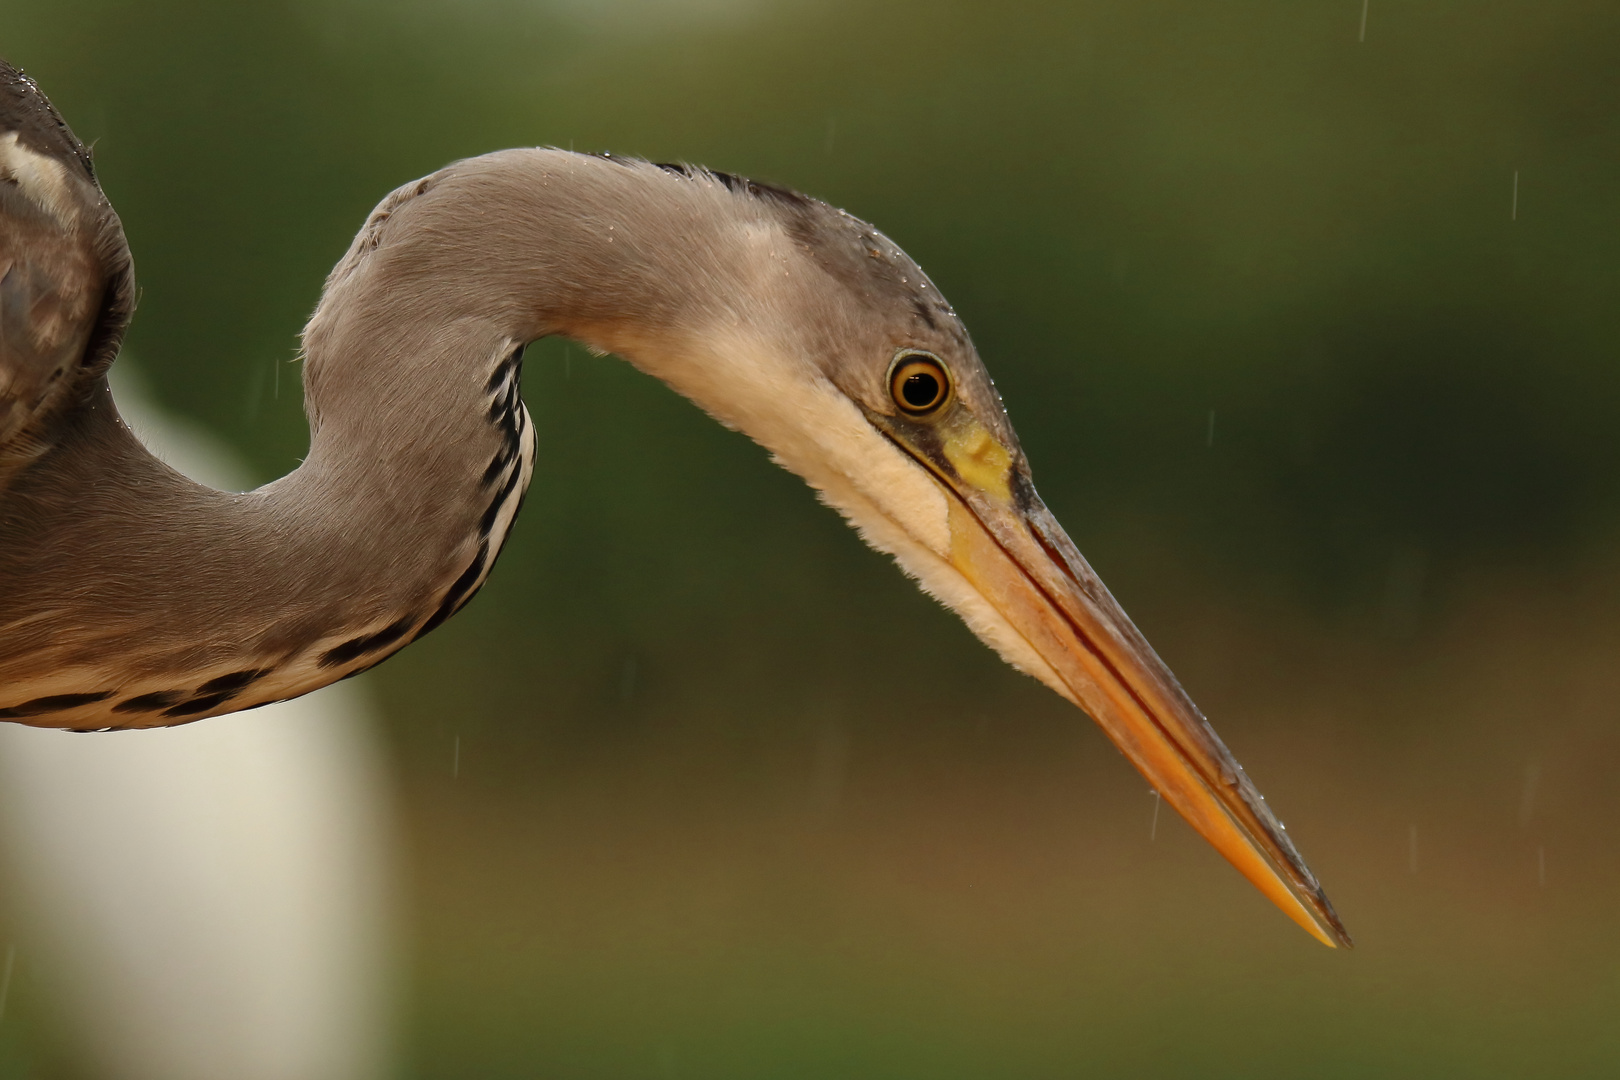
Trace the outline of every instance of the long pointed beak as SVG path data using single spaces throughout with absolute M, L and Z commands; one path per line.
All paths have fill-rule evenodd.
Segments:
M 1005 451 L 964 409 L 962 416 L 925 434 L 888 421 L 882 426 L 898 444 L 934 474 L 950 495 L 951 562 L 1050 667 L 1033 673 L 1090 714 L 1160 795 L 1237 869 L 1297 923 L 1329 947 L 1351 946 L 1351 938 L 1283 827 L 1230 751 L 1094 572 Z

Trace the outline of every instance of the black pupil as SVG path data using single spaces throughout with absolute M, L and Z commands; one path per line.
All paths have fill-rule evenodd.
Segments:
M 934 404 L 940 396 L 940 384 L 936 376 L 926 371 L 918 371 L 905 376 L 902 382 L 901 395 L 907 405 L 916 409 L 924 409 Z

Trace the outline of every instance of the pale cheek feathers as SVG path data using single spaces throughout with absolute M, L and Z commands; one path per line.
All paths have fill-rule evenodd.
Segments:
M 813 378 L 780 360 L 762 363 L 758 345 L 735 342 L 717 352 L 711 362 L 692 366 L 683 372 L 658 372 L 695 401 L 771 450 L 776 461 L 819 490 L 822 500 L 840 512 L 870 546 L 895 557 L 902 569 L 928 593 L 956 612 L 976 635 L 1016 669 L 1036 677 L 1068 698 L 1072 695 L 1057 674 L 991 604 L 949 562 L 952 545 L 947 495 L 932 476 L 874 429 L 854 403 L 818 375 Z M 691 367 L 703 373 L 694 379 Z
M 960 572 L 938 555 L 914 539 L 883 513 L 852 491 L 838 492 L 822 489 L 822 499 L 843 514 L 870 546 L 893 556 L 902 569 L 919 584 L 923 591 L 954 611 L 980 640 L 1018 671 L 1033 676 L 1072 701 L 1073 696 L 1056 672 Z
M 55 160 L 35 152 L 20 144 L 16 131 L 0 137 L 0 180 L 9 180 L 16 183 L 22 194 L 46 212 L 64 229 L 71 229 L 77 220 L 77 214 L 63 166 Z
M 662 379 L 727 425 L 742 431 L 771 451 L 775 460 L 820 491 L 822 499 L 845 516 L 870 546 L 894 556 L 904 571 L 918 581 L 923 590 L 956 612 L 976 635 L 1016 669 L 1036 677 L 1066 697 L 1073 697 L 1056 673 L 990 603 L 949 562 L 952 544 L 947 496 L 927 472 L 875 430 L 853 402 L 815 370 L 792 358 L 771 354 L 769 347 L 734 327 L 716 327 L 698 338 L 699 350 L 625 347 L 626 356 L 647 372 Z
M 659 364 L 636 362 L 680 391 L 724 423 L 742 431 L 773 453 L 776 461 L 824 492 L 840 508 L 858 501 L 881 508 L 881 513 L 938 556 L 947 558 L 951 545 L 946 498 L 929 475 L 875 430 L 856 405 L 815 369 L 796 359 L 773 354 L 761 343 L 718 331 L 708 338 L 712 350 L 706 357 Z

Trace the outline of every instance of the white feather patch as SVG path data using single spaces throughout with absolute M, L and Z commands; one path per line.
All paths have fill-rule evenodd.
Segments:
M 64 229 L 71 229 L 77 224 L 78 210 L 69 188 L 66 170 L 60 162 L 31 150 L 20 143 L 18 133 L 12 132 L 0 137 L 0 179 L 15 182 L 23 195 L 47 213 Z
M 936 479 L 873 427 L 852 400 L 809 364 L 770 353 L 766 344 L 737 331 L 705 336 L 703 358 L 663 356 L 656 360 L 633 356 L 639 366 L 665 381 L 732 428 L 743 431 L 771 451 L 776 462 L 803 478 L 852 524 L 868 545 L 893 557 L 926 593 L 959 614 L 970 630 L 1016 669 L 1034 676 L 1072 700 L 1072 694 L 1052 668 L 998 610 L 950 563 L 951 539 L 947 495 Z

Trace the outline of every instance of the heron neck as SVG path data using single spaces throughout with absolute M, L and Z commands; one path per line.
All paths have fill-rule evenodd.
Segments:
M 700 216 L 617 189 L 648 181 L 647 170 L 536 150 L 462 163 L 390 196 L 373 215 L 333 274 L 305 335 L 305 389 L 311 432 L 310 454 L 295 472 L 252 492 L 233 495 L 198 486 L 153 459 L 118 419 L 103 381 L 46 456 L 17 479 L 0 500 L 0 718 L 72 727 L 167 725 L 289 697 L 367 668 L 437 626 L 469 599 L 489 573 L 531 477 L 535 436 L 518 392 L 522 346 L 535 338 L 558 332 L 610 349 L 633 328 L 639 352 L 679 354 L 692 326 L 716 317 L 705 296 L 741 290 L 741 274 L 715 255 Z M 670 251 L 685 253 L 678 273 L 666 265 Z M 618 215 L 622 205 L 640 205 L 638 217 Z

